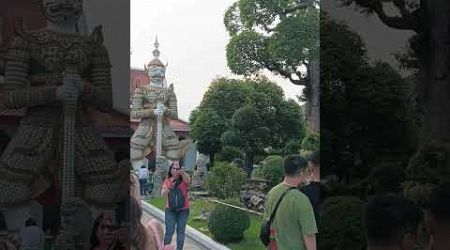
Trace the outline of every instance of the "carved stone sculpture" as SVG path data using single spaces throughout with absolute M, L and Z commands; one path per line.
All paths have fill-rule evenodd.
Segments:
M 161 147 L 162 151 L 160 156 L 164 156 L 171 160 L 179 160 L 184 154 L 188 146 L 191 142 L 186 140 L 180 141 L 169 125 L 169 118 L 178 119 L 177 110 L 177 101 L 172 84 L 167 88 L 165 82 L 165 73 L 166 67 L 159 59 L 158 43 L 156 40 L 155 45 L 156 49 L 152 52 L 155 58 L 144 68 L 150 77 L 150 85 L 137 86 L 134 94 L 132 98 L 132 105 L 131 118 L 140 120 L 139 125 L 132 137 L 130 146 L 131 154 L 131 160 L 134 161 L 142 159 L 151 152 L 156 151 L 157 137 L 161 138 Z M 161 134 L 157 134 L 157 117 L 162 115 L 162 125 Z
M 167 87 L 165 77 L 166 66 L 158 59 L 160 53 L 158 49 L 159 44 L 156 39 L 153 54 L 155 58 L 145 66 L 145 70 L 150 77 L 150 84 L 147 85 L 137 86 L 132 98 L 131 119 L 135 119 L 140 120 L 139 124 L 131 139 L 130 148 L 130 157 L 133 162 L 140 161 L 154 150 L 156 158 L 156 170 L 154 178 L 154 190 L 153 195 L 158 196 L 162 182 L 167 172 L 168 160 L 173 161 L 178 161 L 185 154 L 192 140 L 184 140 L 180 141 L 178 137 L 171 128 L 169 122 L 169 118 L 173 119 L 177 119 L 177 103 L 176 96 L 174 92 L 173 85 Z
M 128 177 L 129 164 L 117 164 L 112 153 L 108 149 L 101 136 L 92 128 L 84 110 L 87 105 L 107 109 L 112 107 L 112 100 L 110 70 L 110 63 L 107 51 L 104 45 L 101 26 L 96 27 L 89 37 L 78 32 L 77 22 L 82 12 L 82 0 L 40 0 L 39 3 L 49 23 L 45 29 L 34 31 L 28 31 L 24 28 L 18 29 L 5 57 L 5 65 L 4 79 L 0 87 L 0 104 L 11 109 L 27 108 L 27 114 L 21 119 L 19 127 L 12 139 L 0 157 L 0 207 L 10 208 L 27 202 L 39 196 L 56 180 L 57 184 L 66 183 L 61 189 L 70 191 L 67 198 L 80 197 L 90 204 L 110 206 L 124 198 L 124 179 Z M 67 113 L 72 115 L 71 125 L 67 126 Z M 65 166 L 72 166 L 74 170 L 64 173 Z M 67 107 L 67 100 L 72 100 L 71 106 Z
M 196 189 L 204 189 L 205 181 L 207 174 L 207 165 L 209 161 L 209 157 L 205 155 L 199 153 L 196 165 L 196 169 L 193 176 L 192 183 L 192 187 Z

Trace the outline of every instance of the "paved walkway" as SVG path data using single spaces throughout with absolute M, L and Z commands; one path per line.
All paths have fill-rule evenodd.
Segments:
M 184 250 L 202 250 L 202 249 L 195 245 L 195 243 L 191 241 L 191 240 L 186 237 L 185 239 Z M 145 223 L 151 219 L 152 218 L 149 214 L 144 211 L 143 210 L 142 222 Z M 175 231 L 174 236 L 172 242 L 173 243 L 177 242 L 176 241 L 176 233 Z

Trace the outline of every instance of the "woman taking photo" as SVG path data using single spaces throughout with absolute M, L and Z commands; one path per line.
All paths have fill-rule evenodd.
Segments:
M 164 245 L 170 245 L 176 226 L 177 230 L 177 250 L 182 250 L 184 245 L 185 235 L 185 228 L 187 223 L 189 212 L 189 207 L 188 188 L 191 181 L 189 175 L 182 170 L 177 160 L 171 163 L 168 174 L 162 186 L 161 194 L 165 199 L 165 220 L 166 230 L 164 240 Z

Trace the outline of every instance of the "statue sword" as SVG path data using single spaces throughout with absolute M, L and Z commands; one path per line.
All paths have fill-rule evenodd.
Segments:
M 74 173 L 75 169 L 75 123 L 77 107 L 78 93 L 70 93 L 68 97 L 64 101 L 63 107 L 64 117 L 64 130 L 63 157 L 63 172 L 62 181 L 63 185 L 62 202 L 63 203 L 67 202 L 70 198 L 74 197 L 75 193 Z
M 76 133 L 75 128 L 77 108 L 77 104 L 79 95 L 78 90 L 73 92 L 73 89 L 63 96 L 63 163 L 62 176 L 62 190 L 61 205 L 70 210 L 71 211 L 61 211 L 61 217 L 63 228 L 63 236 L 64 240 L 61 244 L 62 249 L 74 249 L 75 245 L 75 233 L 72 228 L 74 221 L 70 218 L 74 211 L 70 200 L 75 197 L 75 141 Z M 65 74 L 73 75 L 78 74 L 78 72 L 75 67 L 68 66 L 66 69 Z M 76 85 L 71 87 L 77 87 Z
M 157 115 L 156 117 L 157 121 L 156 134 L 156 157 L 162 156 L 162 119 L 163 115 Z M 158 110 L 161 105 L 164 105 L 159 102 L 158 101 L 157 108 Z

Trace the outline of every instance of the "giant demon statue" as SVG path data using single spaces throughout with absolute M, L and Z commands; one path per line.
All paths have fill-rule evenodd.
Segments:
M 0 207 L 10 207 L 23 204 L 39 196 L 53 183 L 61 186 L 64 168 L 66 161 L 73 162 L 73 177 L 67 170 L 64 177 L 74 182 L 69 183 L 75 197 L 81 197 L 90 204 L 109 205 L 119 202 L 126 193 L 121 185 L 126 182 L 120 178 L 128 176 L 128 165 L 116 163 L 112 154 L 107 148 L 102 138 L 90 125 L 89 119 L 84 111 L 88 105 L 109 109 L 112 105 L 110 66 L 108 54 L 104 46 L 101 27 L 96 27 L 90 36 L 81 35 L 77 22 L 82 12 L 82 0 L 37 0 L 47 19 L 47 28 L 31 32 L 23 28 L 16 30 L 16 34 L 5 58 L 4 80 L 0 87 L 0 105 L 13 109 L 27 108 L 27 113 L 21 120 L 18 128 L 9 144 L 0 157 Z M 67 115 L 73 112 L 72 128 Z
M 131 160 L 141 160 L 151 152 L 156 150 L 157 136 L 161 137 L 161 156 L 165 157 L 169 160 L 179 160 L 184 154 L 191 142 L 190 140 L 182 140 L 181 142 L 169 125 L 169 118 L 177 119 L 177 103 L 176 96 L 174 92 L 172 84 L 167 88 L 165 77 L 166 66 L 158 59 L 160 53 L 158 49 L 159 44 L 156 39 L 155 48 L 153 52 L 154 58 L 149 64 L 145 66 L 145 70 L 148 74 L 150 78 L 150 85 L 137 86 L 134 94 L 132 98 L 132 105 L 131 118 L 140 120 L 139 126 L 133 135 L 131 141 Z M 161 134 L 157 135 L 158 116 L 162 118 L 161 127 Z

